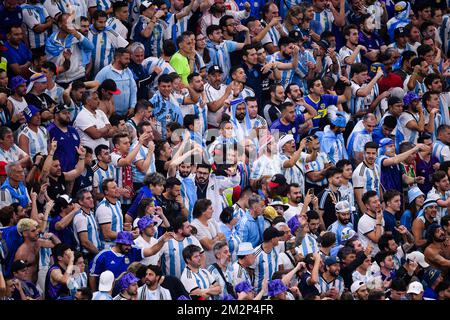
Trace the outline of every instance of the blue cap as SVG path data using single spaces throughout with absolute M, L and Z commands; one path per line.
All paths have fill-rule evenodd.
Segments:
M 270 281 L 268 285 L 268 295 L 272 297 L 273 296 L 275 296 L 288 290 L 288 287 L 279 279 L 275 279 L 277 280 Z
M 139 279 L 132 273 L 130 272 L 128 272 L 125 274 L 119 279 L 118 284 L 120 291 L 122 291 L 130 286 L 131 284 L 138 283 Z
M 420 196 L 424 196 L 424 194 L 418 187 L 414 187 L 408 190 L 408 202 L 411 203 L 418 197 Z
M 385 138 L 381 139 L 379 143 L 379 147 L 382 148 L 389 145 L 393 145 L 394 143 L 394 141 L 390 138 Z
M 116 244 L 133 245 L 134 245 L 133 236 L 131 232 L 127 231 L 120 231 L 122 232 L 118 232 L 117 237 L 115 241 Z
M 137 225 L 140 231 L 142 231 L 152 224 L 154 224 L 154 220 L 148 215 L 146 215 L 139 219 L 139 222 L 138 220 Z
M 325 265 L 327 266 L 331 266 L 331 265 L 340 263 L 340 261 L 338 257 L 337 256 L 333 257 L 334 256 L 329 256 L 327 257 L 326 257 L 325 261 Z
M 254 287 L 247 281 L 243 281 L 239 283 L 235 286 L 235 289 L 236 293 L 244 292 L 246 293 L 250 292 L 254 290 Z
M 433 285 L 441 274 L 441 272 L 439 269 L 431 268 L 430 268 L 425 271 L 423 279 L 425 282 L 429 287 Z
M 28 82 L 21 76 L 16 76 L 12 78 L 10 82 L 10 87 L 13 92 L 18 86 L 25 84 Z
M 27 122 L 29 122 L 33 116 L 39 113 L 40 111 L 36 106 L 32 105 L 28 105 L 23 111 L 23 114 Z
M 420 97 L 414 92 L 407 92 L 403 98 L 403 102 L 405 106 L 409 106 L 411 103 L 412 102 L 416 100 L 420 100 Z
M 346 120 L 345 116 L 341 112 L 337 112 L 336 114 L 336 118 L 331 121 L 332 124 L 337 127 L 345 128 L 346 126 Z

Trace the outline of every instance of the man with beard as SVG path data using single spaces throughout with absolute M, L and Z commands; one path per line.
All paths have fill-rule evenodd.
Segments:
M 367 49 L 362 45 L 358 44 L 358 26 L 351 24 L 345 27 L 343 33 L 346 41 L 345 45 L 339 50 L 339 54 L 342 72 L 343 76 L 349 77 L 351 74 L 351 66 L 355 63 L 362 63 L 361 57 L 362 53 L 367 53 Z
M 369 50 L 363 55 L 365 59 L 364 59 L 368 64 L 377 61 L 378 55 L 381 51 L 385 51 L 386 47 L 383 40 L 380 36 L 375 30 L 375 17 L 370 14 L 366 14 L 361 17 L 360 24 L 359 43 Z
M 210 173 L 211 165 L 207 164 L 198 164 L 195 176 L 195 180 L 197 199 L 204 199 L 206 198 L 211 200 L 213 209 L 214 209 L 213 218 L 219 221 L 219 217 L 225 202 L 222 196 L 223 190 L 237 186 L 240 182 L 240 175 L 237 174 L 237 169 L 235 165 L 231 166 L 224 171 L 227 176 L 220 176 Z
M 51 97 L 44 92 L 47 88 L 47 79 L 45 75 L 41 73 L 36 73 L 31 76 L 27 89 L 27 94 L 25 95 L 25 99 L 28 104 L 35 106 L 40 110 L 42 123 L 44 123 L 53 118 L 53 114 L 55 103 Z
M 327 125 L 324 129 L 324 134 L 322 138 L 320 146 L 320 150 L 328 155 L 330 161 L 334 166 L 339 161 L 343 159 L 348 159 L 348 154 L 345 146 L 343 134 L 345 130 L 346 125 L 346 121 L 344 113 L 338 112 L 336 114 L 336 118 L 332 120 L 330 125 Z
M 301 210 L 302 212 L 303 203 L 302 205 L 303 195 L 300 185 L 294 182 L 290 184 L 289 183 L 287 195 L 288 199 L 288 204 L 289 208 L 284 212 L 283 216 L 285 219 L 285 221 L 289 221 L 292 217 L 300 215 Z
M 319 290 L 321 298 L 328 297 L 334 300 L 339 300 L 340 297 L 344 290 L 344 281 L 340 274 L 340 262 L 339 258 L 335 257 L 325 257 L 325 270 L 319 278 L 318 284 L 321 290 Z
M 149 101 L 143 99 L 137 100 L 136 106 L 134 110 L 134 116 L 127 120 L 126 125 L 130 138 L 130 143 L 133 144 L 137 141 L 137 133 L 138 125 L 143 121 L 149 121 L 152 115 L 153 107 Z
M 450 119 L 449 109 L 445 107 L 450 104 L 450 92 L 443 90 L 444 86 L 443 80 L 439 74 L 432 73 L 427 76 L 424 81 L 426 88 L 430 91 L 439 94 L 439 113 L 442 119 L 442 122 L 449 123 Z
M 358 223 L 358 237 L 362 244 L 365 249 L 370 245 L 373 249 L 372 254 L 373 255 L 377 254 L 380 250 L 377 243 L 384 231 L 384 222 L 380 199 L 375 191 L 367 191 L 362 197 L 361 201 L 365 208 L 360 207 L 362 213 L 364 213 Z
M 425 259 L 430 263 L 433 268 L 439 269 L 443 271 L 448 271 L 450 267 L 450 260 L 449 251 L 448 247 L 445 242 L 447 237 L 444 229 L 439 224 L 434 223 L 428 227 L 427 234 L 428 245 L 424 251 Z
M 156 232 L 157 228 L 155 226 L 155 222 L 150 215 L 145 215 L 137 221 L 137 227 L 138 225 L 140 235 L 135 241 L 136 247 L 141 248 L 145 248 L 154 246 L 157 242 L 157 240 L 154 236 Z M 156 254 L 152 256 L 143 259 L 139 262 L 145 266 L 152 265 L 157 265 L 160 258 L 161 251 Z
M 237 11 L 231 10 L 227 10 L 224 0 L 215 0 L 211 7 L 210 5 L 209 11 L 204 14 L 200 21 L 200 27 L 202 35 L 207 35 L 207 27 L 213 25 L 219 26 L 220 20 L 223 16 L 228 15 L 232 16 L 234 18 L 239 21 L 248 18 L 251 10 L 251 6 L 250 3 L 246 2 L 243 4 L 245 10 Z M 242 31 L 241 29 L 237 31 Z
M 138 300 L 171 300 L 177 298 L 171 296 L 171 292 L 167 289 L 161 286 L 162 275 L 161 268 L 156 265 L 149 265 L 144 268 L 138 270 L 137 274 L 141 279 L 144 278 L 144 283 L 138 290 Z M 141 272 L 143 273 L 144 270 L 146 275 L 142 274 L 144 277 L 140 277 Z M 164 277 L 165 279 L 168 277 Z
M 425 117 L 423 108 L 420 100 L 420 96 L 413 92 L 409 92 L 403 97 L 404 107 L 404 112 L 400 116 L 398 120 L 399 122 L 397 128 L 396 136 L 397 148 L 402 141 L 407 141 L 413 144 L 417 143 L 418 136 L 425 131 Z
M 326 230 L 330 225 L 336 221 L 336 214 L 335 207 L 337 203 L 341 200 L 341 196 L 339 190 L 338 190 L 341 185 L 342 170 L 332 167 L 326 172 L 326 176 L 328 183 L 328 187 L 318 194 L 319 204 L 319 213 L 321 217 L 321 229 Z
M 320 234 L 319 236 L 320 224 L 320 216 L 318 212 L 313 210 L 306 211 L 306 224 L 307 228 L 301 228 L 300 234 L 296 237 L 301 240 L 301 246 L 300 250 L 302 255 L 305 256 L 310 253 L 314 253 L 319 252 Z
M 280 105 L 285 101 L 285 96 L 284 87 L 280 84 L 274 84 L 270 86 L 270 101 L 264 106 L 263 113 L 264 117 L 267 122 L 268 126 L 271 126 L 273 122 L 274 122 L 281 117 Z
M 192 228 L 186 217 L 180 216 L 175 219 L 173 224 L 171 225 L 173 229 L 173 239 L 169 239 L 166 244 L 162 248 L 160 253 L 161 255 L 161 267 L 164 271 L 164 274 L 169 276 L 180 277 L 185 267 L 185 262 L 183 258 L 183 249 L 190 245 L 195 245 L 201 248 L 201 244 L 196 237 L 192 236 Z
M 229 295 L 235 296 L 234 288 L 232 284 L 233 280 L 233 271 L 231 263 L 231 254 L 228 246 L 226 242 L 220 241 L 214 244 L 213 250 L 216 260 L 216 262 L 209 266 L 208 266 L 207 270 L 212 274 L 216 281 L 221 286 L 221 290 L 220 296 Z
M 181 195 L 181 181 L 174 177 L 170 177 L 166 179 L 165 192 L 161 196 L 161 206 L 170 224 L 172 225 L 177 216 L 183 216 L 188 217 L 189 212 L 188 211 L 184 204 L 183 198 Z
M 76 149 L 80 144 L 80 138 L 76 129 L 71 125 L 71 112 L 73 109 L 64 104 L 60 104 L 55 107 L 54 114 L 54 121 L 49 125 L 47 129 L 50 141 L 54 140 L 58 143 L 54 155 L 57 156 L 60 160 L 61 169 L 65 172 L 69 171 L 75 168 L 77 162 L 76 155 Z
M 113 12 L 114 16 L 110 17 L 107 21 L 107 25 L 117 32 L 124 39 L 128 39 L 129 28 L 130 28 L 128 21 L 129 16 L 129 12 L 128 3 L 124 1 L 117 1 L 112 4 Z
M 252 127 L 251 128 L 251 123 L 248 114 L 247 106 L 245 100 L 239 98 L 230 102 L 231 108 L 231 122 L 233 126 L 234 133 L 234 137 L 239 141 L 244 141 L 245 138 L 250 136 Z
M 403 83 L 403 88 L 405 92 L 412 91 L 418 95 L 418 96 L 422 96 L 427 90 L 426 86 L 424 82 L 425 77 L 428 75 L 429 68 L 429 64 L 422 58 L 418 57 L 411 60 L 411 66 L 413 69 L 413 73 L 407 76 Z
M 98 254 L 96 256 L 90 265 L 89 285 L 94 292 L 98 288 L 97 280 L 100 274 L 104 271 L 109 270 L 113 273 L 115 278 L 118 278 L 122 272 L 125 272 L 131 263 L 140 261 L 144 258 L 149 257 L 158 253 L 166 242 L 173 237 L 173 233 L 169 232 L 165 233 L 153 246 L 141 249 L 133 247 L 134 243 L 132 233 L 127 231 L 123 231 L 118 233 L 115 241 L 115 245 L 108 249 L 103 250 Z
M 230 68 L 230 77 L 232 82 L 235 82 L 235 91 L 234 89 L 232 93 L 234 99 L 239 98 L 246 99 L 244 98 L 251 97 L 255 97 L 255 93 L 252 88 L 246 86 L 247 78 L 245 71 L 242 66 L 236 65 Z
M 192 172 L 193 167 L 191 163 L 187 161 L 188 162 L 183 162 L 179 164 L 175 174 L 173 170 L 169 170 L 168 176 L 170 177 L 175 176 L 181 183 L 181 187 L 180 192 L 183 200 L 184 206 L 188 211 L 188 217 L 191 222 L 192 220 L 192 212 L 194 204 L 197 199 L 195 183 L 195 176 Z
M 435 197 L 429 197 L 424 203 L 422 208 L 423 214 L 417 217 L 413 222 L 412 227 L 412 231 L 415 241 L 415 245 L 418 247 L 424 247 L 427 243 L 426 236 L 426 232 L 429 226 L 437 222 L 436 217 L 438 210 L 438 206 Z
M 221 28 L 224 40 L 229 40 L 237 42 L 245 42 L 245 34 L 239 32 L 240 28 L 240 22 L 230 15 L 225 15 L 219 20 L 219 25 Z M 240 65 L 242 55 L 242 51 L 238 50 L 230 53 L 230 62 L 232 66 Z
M 106 79 L 110 79 L 114 80 L 117 86 L 117 90 L 114 93 L 114 98 L 115 112 L 120 115 L 133 115 L 137 99 L 136 91 L 137 92 L 136 83 L 132 72 L 128 67 L 130 60 L 130 52 L 125 48 L 117 48 L 114 52 L 114 58 L 112 64 L 106 66 L 96 75 L 95 80 L 101 83 Z
M 89 39 L 94 45 L 94 50 L 92 51 L 93 73 L 95 75 L 103 68 L 111 63 L 111 59 L 114 51 L 114 57 L 116 57 L 118 48 L 121 56 L 123 51 L 127 51 L 124 48 L 128 45 L 128 41 L 126 40 L 115 31 L 106 25 L 106 23 L 108 16 L 106 12 L 99 10 L 92 15 L 93 24 L 90 29 Z M 98 81 L 100 82 L 109 77 L 105 77 Z M 133 89 L 132 92 L 136 92 L 136 89 Z M 122 70 L 121 68 L 116 70 Z M 126 90 L 130 90 L 130 86 L 129 88 Z M 112 78 L 110 79 L 117 80 Z
M 354 225 L 350 222 L 351 214 L 351 208 L 349 202 L 345 200 L 341 200 L 335 204 L 335 208 L 336 216 L 337 220 L 328 227 L 327 231 L 333 232 L 336 236 L 336 246 L 340 246 L 343 241 L 342 239 L 343 229 L 348 228 L 354 230 Z
M 76 80 L 81 80 L 85 79 L 86 67 L 90 61 L 91 53 L 94 48 L 93 43 L 75 29 L 72 27 L 68 27 L 68 21 L 72 17 L 67 13 L 61 13 L 57 19 L 59 31 L 53 33 L 47 40 L 45 47 L 48 60 L 59 66 L 56 78 L 56 82 L 65 88 L 71 83 Z
M 275 130 L 276 131 L 287 134 L 292 134 L 296 143 L 300 143 L 300 134 L 299 129 L 301 125 L 312 119 L 317 115 L 317 111 L 312 107 L 307 104 L 304 105 L 307 111 L 305 114 L 301 113 L 295 113 L 295 107 L 293 102 L 285 102 L 280 105 L 279 109 L 281 112 L 281 117 L 273 122 L 270 127 L 273 134 Z
M 192 114 L 198 116 L 200 121 L 200 127 L 199 134 L 203 135 L 207 129 L 208 125 L 208 119 L 207 96 L 205 90 L 204 82 L 200 74 L 193 72 L 187 77 L 187 81 L 191 90 L 195 91 L 195 93 L 199 96 L 197 102 L 192 104 L 191 105 L 187 99 L 183 99 L 183 104 L 180 105 L 183 116 L 188 114 Z M 189 90 L 186 94 L 185 98 L 190 94 Z
M 116 286 L 118 286 L 120 291 L 118 295 L 113 298 L 113 300 L 137 300 L 138 294 L 138 283 L 139 279 L 132 273 L 128 272 L 124 274 L 117 280 Z
M 433 187 L 427 195 L 427 197 L 432 197 L 437 200 L 438 208 L 438 213 L 436 217 L 438 223 L 440 223 L 441 219 L 448 214 L 448 206 L 450 206 L 450 186 L 449 179 L 446 173 L 440 170 L 432 174 L 431 179 L 432 184 L 433 182 Z
M 67 171 L 63 171 L 60 164 L 60 161 L 54 154 L 57 147 L 57 142 L 53 140 L 50 146 L 49 154 L 46 159 L 43 165 L 41 173 L 41 181 L 44 181 L 48 176 L 48 181 L 49 185 L 47 189 L 48 194 L 51 199 L 55 200 L 60 195 L 68 193 L 67 190 L 66 182 L 74 181 L 78 177 L 84 172 L 86 152 L 84 146 L 76 147 L 76 151 L 78 156 L 78 161 L 74 169 Z

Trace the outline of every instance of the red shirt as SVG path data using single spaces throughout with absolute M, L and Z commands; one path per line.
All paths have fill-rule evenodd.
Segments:
M 388 77 L 383 77 L 378 81 L 379 91 L 381 93 L 390 89 L 391 88 L 398 87 L 403 88 L 403 83 L 402 78 L 398 75 L 392 72 L 391 72 L 386 76 Z

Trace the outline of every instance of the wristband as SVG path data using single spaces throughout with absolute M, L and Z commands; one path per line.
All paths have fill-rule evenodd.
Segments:
M 79 160 L 84 160 L 86 158 L 81 158 L 80 156 Z

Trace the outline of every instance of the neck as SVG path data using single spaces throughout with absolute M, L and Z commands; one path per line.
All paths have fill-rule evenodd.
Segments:
M 112 67 L 117 70 L 123 70 L 122 66 L 118 63 L 112 63 Z
M 164 192 L 163 194 L 164 198 L 168 199 L 169 200 L 174 200 L 174 199 L 168 192 Z
M 141 237 L 147 242 L 149 242 L 151 238 L 151 237 L 147 235 L 143 232 L 142 234 L 141 232 Z
M 149 289 L 153 291 L 157 289 L 158 287 L 158 281 L 155 281 L 155 283 L 147 287 L 149 288 Z
M 10 178 L 9 181 L 10 185 L 14 188 L 18 188 L 20 181 L 17 181 Z
M 366 213 L 368 215 L 372 217 L 373 218 L 377 217 L 376 216 L 376 212 L 372 212 L 371 210 L 367 210 Z
M 330 183 L 329 186 L 330 190 L 334 192 L 337 192 L 338 189 L 339 188 L 334 185 Z
M 107 164 L 105 162 L 101 161 L 98 162 L 99 167 L 101 167 L 103 169 L 107 169 Z
M 85 213 L 90 214 L 91 210 L 90 208 L 83 206 L 81 206 L 81 210 Z
M 309 95 L 312 100 L 319 100 L 321 96 L 315 93 L 310 93 Z
M 294 207 L 298 207 L 298 203 L 294 202 L 290 200 L 289 199 L 288 204 Z
M 67 37 L 68 33 L 61 29 L 60 30 L 57 37 L 60 38 L 65 39 Z
M 323 274 L 323 278 L 328 281 L 329 280 L 335 279 L 334 275 L 333 277 L 329 272 L 324 272 Z
M 250 211 L 250 215 L 255 219 L 257 219 L 258 215 L 255 211 L 251 210 Z
M 85 108 L 89 111 L 94 114 L 96 113 L 96 109 L 98 108 L 90 106 L 89 105 L 85 105 Z
M 346 178 L 342 176 L 342 179 L 341 177 L 342 184 L 341 185 L 343 186 L 348 184 L 349 180 L 350 179 L 346 179 Z
M 385 210 L 390 213 L 395 215 L 396 211 L 389 207 L 385 207 L 387 208 Z
M 357 47 L 350 42 L 347 42 L 346 45 L 347 47 L 353 50 Z
M 13 98 L 18 101 L 22 101 L 23 100 L 23 96 L 20 95 L 15 92 L 12 94 L 12 98 Z
M 127 293 L 129 292 L 125 291 L 120 293 L 122 294 L 121 295 L 128 300 L 132 300 L 132 296 Z
M 331 247 L 322 247 L 321 250 L 326 256 L 329 256 L 331 249 Z
M 373 164 L 369 164 L 366 159 L 364 159 L 364 163 L 370 168 L 373 168 L 375 166 Z
M 31 123 L 28 123 L 28 126 L 31 130 L 36 132 L 37 131 L 39 126 Z
M 210 220 L 206 217 L 207 216 L 203 214 L 203 215 L 197 218 L 202 224 L 206 225 L 208 224 L 208 220 Z
M 385 274 L 383 275 L 388 275 L 390 274 L 390 270 L 384 267 L 381 267 L 380 269 L 381 273 Z
M 190 265 L 188 265 L 189 269 L 194 272 L 197 273 L 199 270 L 199 268 L 195 268 L 194 266 Z
M 262 245 L 263 250 L 267 253 L 268 252 L 272 251 L 273 247 L 274 246 L 270 243 L 272 242 L 264 242 Z
M 174 239 L 178 241 L 183 241 L 186 237 L 184 235 L 177 233 L 174 234 Z
M 111 203 L 115 205 L 117 200 L 115 197 L 105 196 L 105 199 Z
M 283 117 L 281 117 L 280 120 L 281 123 L 285 125 L 289 125 L 291 123 L 288 121 Z
M 233 36 L 229 35 L 228 33 L 224 33 L 223 36 L 225 40 L 233 40 Z

